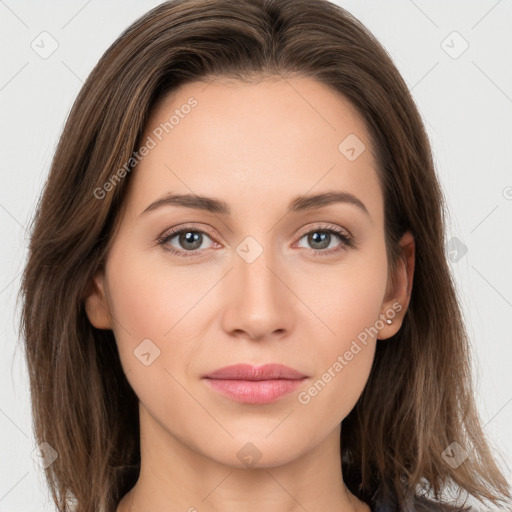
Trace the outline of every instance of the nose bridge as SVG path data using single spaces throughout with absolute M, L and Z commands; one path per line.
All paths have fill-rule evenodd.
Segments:
M 275 274 L 271 270 L 275 264 L 276 260 L 271 243 L 270 237 L 266 237 L 264 241 L 260 242 L 251 236 L 247 236 L 236 248 L 236 255 L 234 265 L 234 277 L 243 292 L 242 297 L 244 296 L 260 308 L 264 305 L 274 308 L 275 294 L 280 292 L 278 288 L 283 285 L 276 278 Z
M 271 244 L 271 237 L 267 236 L 262 242 L 251 236 L 247 236 L 236 248 L 233 257 L 233 268 L 228 277 L 229 297 L 224 314 L 225 329 L 229 331 L 238 330 L 244 331 L 252 337 L 259 338 L 266 336 L 277 330 L 281 331 L 290 329 L 291 313 L 290 294 L 285 285 L 278 276 L 280 273 L 276 267 L 280 267 L 280 263 Z

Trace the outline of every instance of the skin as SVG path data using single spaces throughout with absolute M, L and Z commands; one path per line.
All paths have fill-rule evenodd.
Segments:
M 104 269 L 94 276 L 85 306 L 90 322 L 99 329 L 113 329 L 124 371 L 139 400 L 141 436 L 141 476 L 133 489 L 121 500 L 117 511 L 243 511 L 291 512 L 308 510 L 367 511 L 371 510 L 344 486 L 340 460 L 341 422 L 355 405 L 367 382 L 377 344 L 398 332 L 409 302 L 414 266 L 414 240 L 408 232 L 401 241 L 403 252 L 394 281 L 389 274 L 385 247 L 383 197 L 366 127 L 349 102 L 337 92 L 309 78 L 296 77 L 249 84 L 231 80 L 188 84 L 167 96 L 154 108 L 142 140 L 192 96 L 199 102 L 135 168 Z M 216 369 L 239 362 L 258 365 L 274 361 L 295 368 L 308 376 L 297 390 L 270 404 L 258 405 L 238 403 L 210 389 L 201 376 Z M 309 389 L 350 346 L 359 333 L 371 326 L 397 302 L 402 306 L 390 325 L 385 324 L 330 382 L 306 404 L 299 403 L 298 393 Z M 169 204 L 141 215 L 148 205 L 170 192 L 210 196 L 227 202 L 232 211 L 229 216 Z M 360 198 L 369 214 L 350 203 L 337 203 L 307 211 L 287 213 L 288 203 L 298 195 L 344 190 Z M 192 257 L 174 255 L 156 242 L 159 236 L 178 226 L 209 231 Z M 333 234 L 327 249 L 298 230 L 324 233 L 324 226 L 345 228 L 353 237 L 355 246 L 349 247 Z M 349 134 L 356 134 L 367 148 L 352 162 L 337 147 Z M 144 339 L 150 339 L 160 350 L 159 356 L 147 367 L 133 353 Z M 264 251 L 250 264 L 235 250 L 248 235 L 254 238 Z M 257 449 L 261 458 L 247 467 L 236 454 L 250 441 Z M 166 245 L 190 254 L 191 249 L 176 236 Z M 327 255 L 312 253 L 319 250 L 339 249 Z

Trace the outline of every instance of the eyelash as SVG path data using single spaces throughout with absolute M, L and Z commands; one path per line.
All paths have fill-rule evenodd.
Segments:
M 306 235 L 317 232 L 333 234 L 338 237 L 342 243 L 342 247 L 321 250 L 315 249 L 309 249 L 313 255 L 327 256 L 340 251 L 345 247 L 352 248 L 354 244 L 352 236 L 345 230 L 341 228 L 329 226 L 318 226 L 312 229 L 299 231 L 299 241 Z M 215 239 L 208 230 L 199 229 L 193 226 L 185 226 L 165 233 L 157 239 L 158 244 L 165 250 L 180 257 L 188 257 L 197 256 L 198 252 L 203 251 L 198 249 L 190 251 L 178 250 L 172 247 L 165 246 L 169 241 L 177 235 L 188 232 L 199 233 L 207 235 L 212 239 Z

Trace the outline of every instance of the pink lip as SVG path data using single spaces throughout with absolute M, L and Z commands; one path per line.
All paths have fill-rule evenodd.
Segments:
M 274 402 L 283 396 L 295 390 L 307 376 L 291 368 L 278 364 L 267 364 L 259 367 L 255 367 L 248 364 L 238 364 L 219 369 L 208 374 L 203 377 L 213 389 L 239 402 L 255 404 L 262 404 Z

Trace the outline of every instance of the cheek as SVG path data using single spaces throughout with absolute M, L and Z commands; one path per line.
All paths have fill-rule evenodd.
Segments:
M 130 251 L 128 245 L 121 242 L 113 247 L 107 265 L 109 301 L 114 320 L 114 333 L 124 371 L 132 386 L 142 400 L 145 392 L 175 385 L 169 383 L 171 374 L 178 378 L 185 373 L 206 336 L 205 329 L 204 297 L 219 279 L 219 275 L 212 275 L 212 268 L 198 266 L 192 271 L 185 266 L 176 266 L 160 256 L 156 258 L 142 252 Z
M 308 337 L 315 340 L 315 351 L 306 355 L 314 359 L 314 367 L 318 370 L 310 387 L 297 399 L 313 416 L 328 413 L 332 425 L 336 424 L 346 416 L 356 403 L 366 384 L 372 366 L 376 343 L 376 331 L 382 327 L 382 322 L 378 323 L 387 281 L 387 261 L 384 252 L 375 248 L 375 252 L 370 251 L 351 260 L 347 259 L 347 264 L 334 267 L 328 272 L 318 272 L 308 277 L 308 281 L 301 287 L 304 300 L 319 315 L 320 325 L 314 318 L 302 327 L 310 333 Z M 313 324 L 319 329 L 315 336 Z
M 161 364 L 162 357 L 166 352 L 165 334 L 174 326 L 173 313 L 176 309 L 176 294 L 171 293 L 173 288 L 167 284 L 158 271 L 153 272 L 150 265 L 144 262 L 144 257 L 129 249 L 119 242 L 110 253 L 106 267 L 110 310 L 113 318 L 115 337 L 123 367 L 128 378 L 132 380 L 149 368 L 153 369 Z
M 145 338 L 154 339 L 156 343 L 165 344 L 177 332 L 190 322 L 190 316 L 198 315 L 201 308 L 200 299 L 215 282 L 216 278 L 206 269 L 197 268 L 192 272 L 185 266 L 175 266 L 160 255 L 156 257 L 143 252 L 124 250 L 122 240 L 118 248 L 112 251 L 107 269 L 111 306 L 117 325 L 117 331 L 125 340 L 127 332 L 132 343 L 140 342 Z
M 353 253 L 340 264 L 329 266 L 321 266 L 307 271 L 298 269 L 293 275 L 301 275 L 300 279 L 296 278 L 293 285 L 298 295 L 315 315 L 317 319 L 318 331 L 315 338 L 322 348 L 319 352 L 331 358 L 334 351 L 348 350 L 353 339 L 375 324 L 379 318 L 386 289 L 387 277 L 387 261 L 384 249 L 377 246 L 360 253 Z M 311 326 L 315 323 L 314 319 L 306 320 Z
M 195 294 L 189 289 L 186 294 L 176 291 L 186 289 L 179 278 L 173 282 L 169 282 L 169 273 L 157 265 L 152 265 L 147 256 L 121 249 L 112 250 L 107 267 L 109 300 L 114 319 L 114 332 L 121 362 L 127 380 L 142 404 L 156 416 L 161 415 L 169 421 L 175 416 L 172 411 L 190 408 L 190 400 L 178 384 L 183 381 L 181 373 L 192 356 L 193 348 L 192 333 L 186 332 L 188 303 L 190 296 Z M 183 342 L 175 343 L 178 333 Z

